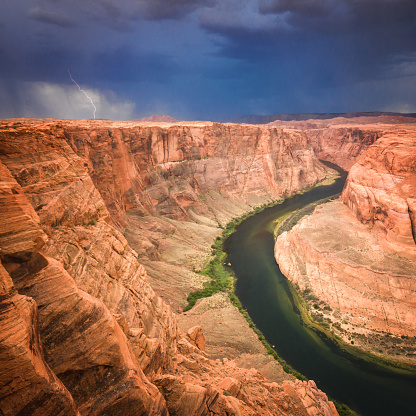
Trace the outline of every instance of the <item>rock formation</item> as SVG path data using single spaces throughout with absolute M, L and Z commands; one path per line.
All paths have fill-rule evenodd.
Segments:
M 19 294 L 11 278 L 1 263 L 0 265 L 0 321 L 1 325 L 0 340 L 0 408 L 3 415 L 41 414 L 46 415 L 79 415 L 71 395 L 46 362 L 42 342 L 40 338 L 38 324 L 38 311 L 36 303 L 33 298 Z M 23 193 L 20 187 L 4 165 L 0 163 L 0 250 L 2 261 L 27 262 L 46 240 L 46 236 L 39 226 L 39 220 Z
M 283 273 L 303 290 L 310 291 L 315 299 L 312 303 L 319 309 L 311 312 L 315 317 L 328 319 L 336 333 L 371 351 L 414 363 L 412 340 L 406 344 L 406 337 L 416 336 L 416 298 L 414 292 L 414 285 L 416 277 L 415 233 L 416 159 L 416 132 L 413 126 L 399 126 L 395 128 L 385 128 L 380 137 L 359 156 L 350 170 L 340 202 L 332 202 L 317 208 L 312 216 L 305 219 L 288 233 L 284 233 L 276 240 L 275 255 Z M 398 345 L 397 338 L 385 339 L 384 333 L 402 337 Z
M 2 343 L 3 359 L 10 357 L 14 361 L 7 361 L 6 374 L 1 379 L 2 384 L 0 404 L 3 414 L 79 414 L 97 415 L 110 412 L 127 414 L 167 414 L 165 402 L 158 389 L 147 380 L 137 364 L 126 337 L 114 317 L 102 302 L 79 289 L 61 263 L 40 252 L 47 237 L 40 227 L 40 221 L 24 194 L 22 189 L 11 176 L 6 167 L 1 165 L 1 181 L 2 198 L 0 247 L 2 264 L 1 273 L 5 312 L 5 318 L 2 322 Z M 15 245 L 13 239 L 16 234 L 21 242 Z M 26 375 L 25 366 L 29 371 Z
M 132 230 L 127 234 L 149 259 L 152 255 L 159 260 L 159 270 L 168 270 L 166 259 L 175 244 L 164 242 L 166 229 L 191 252 L 207 251 L 218 230 L 218 224 L 257 205 L 297 191 L 323 178 L 329 171 L 307 148 L 307 136 L 301 132 L 286 133 L 279 129 L 202 123 L 177 124 L 163 127 L 137 123 L 55 121 L 51 120 L 13 120 L 2 123 L 0 131 L 0 334 L 0 409 L 3 415 L 205 415 L 209 412 L 218 415 L 338 415 L 334 406 L 313 382 L 301 382 L 287 375 L 282 383 L 271 382 L 255 369 L 239 367 L 232 359 L 211 360 L 203 350 L 208 343 L 200 326 L 191 324 L 181 333 L 172 309 L 150 286 L 145 269 L 122 233 L 126 225 Z M 164 291 L 165 300 L 174 303 L 176 294 Z M 264 347 L 256 344 L 265 358 Z
M 329 170 L 316 159 L 304 132 L 288 132 L 272 127 L 241 126 L 237 125 L 202 122 L 180 123 L 169 125 L 105 122 L 68 122 L 48 125 L 52 135 L 70 144 L 73 151 L 82 160 L 95 186 L 105 202 L 114 224 L 120 229 L 125 228 L 125 235 L 147 269 L 152 285 L 177 311 L 183 307 L 190 287 L 198 288 L 197 278 L 182 267 L 185 263 L 196 269 L 202 268 L 204 260 L 209 254 L 209 247 L 220 232 L 218 225 L 224 226 L 230 219 L 251 210 L 255 207 L 295 192 L 324 178 Z M 166 269 L 166 259 L 169 255 L 169 265 Z M 175 236 L 174 241 L 165 236 Z M 172 292 L 178 292 L 176 296 L 171 296 Z
M 148 122 L 165 123 L 174 123 L 179 121 L 177 120 L 172 117 L 168 115 L 151 115 L 153 116 L 145 117 L 134 121 L 144 122 Z
M 341 200 L 346 204 L 354 215 L 360 222 L 373 226 L 375 232 L 379 231 L 383 235 L 382 239 L 385 246 L 403 256 L 416 260 L 416 129 L 403 128 L 393 133 L 385 134 L 373 145 L 366 152 L 351 169 Z
M 285 132 L 278 128 L 231 125 L 224 125 L 216 123 L 179 123 L 164 127 L 153 125 L 121 125 L 110 122 L 106 124 L 88 124 L 88 129 L 81 124 L 71 123 L 61 127 L 61 133 L 74 150 L 87 165 L 90 176 L 103 198 L 116 225 L 125 226 L 126 220 L 125 211 L 134 212 L 143 215 L 147 213 L 160 215 L 175 219 L 187 220 L 202 216 L 218 223 L 228 221 L 231 215 L 215 211 L 215 204 L 205 200 L 212 191 L 226 195 L 229 199 L 248 204 L 255 205 L 293 193 L 325 177 L 328 170 L 318 162 L 312 150 L 308 149 L 306 135 L 302 132 Z M 55 137 L 59 134 L 58 127 L 51 126 Z
M 281 121 L 286 123 L 289 122 L 300 122 L 309 121 L 313 123 L 317 121 L 322 121 L 328 123 L 332 123 L 334 119 L 353 120 L 364 125 L 365 120 L 372 119 L 372 123 L 378 123 L 381 119 L 384 123 L 387 118 L 387 123 L 392 123 L 396 122 L 403 123 L 415 123 L 416 113 L 373 112 L 350 112 L 348 113 L 311 113 L 289 114 L 259 115 L 252 115 L 238 118 L 233 122 L 253 124 L 263 124 L 277 122 Z
M 342 126 L 332 125 L 327 128 L 321 129 L 312 129 L 307 131 L 308 137 L 317 157 L 334 163 L 346 170 L 349 170 L 359 155 L 363 154 L 383 133 L 383 129 L 378 126 Z

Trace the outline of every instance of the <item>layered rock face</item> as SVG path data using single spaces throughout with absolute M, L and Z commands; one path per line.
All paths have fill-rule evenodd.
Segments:
M 275 247 L 275 256 L 283 273 L 303 290 L 308 289 L 334 311 L 325 313 L 334 321 L 361 328 L 365 333 L 369 330 L 390 332 L 399 335 L 415 336 L 416 332 L 416 298 L 414 294 L 415 269 L 416 263 L 384 251 L 377 238 L 367 227 L 359 223 L 349 211 L 347 207 L 339 202 L 331 202 L 318 207 L 312 215 L 290 231 L 278 237 Z
M 120 229 L 125 227 L 124 234 L 146 268 L 154 288 L 177 310 L 182 310 L 189 288 L 199 288 L 201 278 L 183 268 L 184 264 L 191 269 L 200 269 L 209 254 L 209 247 L 220 232 L 218 225 L 224 225 L 232 218 L 251 210 L 257 206 L 293 193 L 324 178 L 329 170 L 316 159 L 304 132 L 286 131 L 272 127 L 262 127 L 212 123 L 188 123 L 168 124 L 104 122 L 67 122 L 48 126 L 56 137 L 62 137 L 83 162 L 106 205 L 116 226 Z
M 350 170 L 341 200 L 345 205 L 340 202 L 334 202 L 318 207 L 312 215 L 288 233 L 284 233 L 276 240 L 275 255 L 283 273 L 303 290 L 307 289 L 322 302 L 321 307 L 314 313 L 330 320 L 335 331 L 342 330 L 341 335 L 370 350 L 391 355 L 406 361 L 415 362 L 411 346 L 386 351 L 384 346 L 376 345 L 382 340 L 379 335 L 384 333 L 396 335 L 416 336 L 416 300 L 414 289 L 416 274 L 415 238 L 416 130 L 412 125 L 386 129 L 382 136 L 376 141 L 360 156 Z
M 312 129 L 307 131 L 307 135 L 314 150 L 318 158 L 326 160 L 336 164 L 346 170 L 350 170 L 358 156 L 365 153 L 369 147 L 380 137 L 387 128 L 386 126 L 382 127 L 378 126 L 339 126 L 335 125 L 324 129 Z
M 395 251 L 401 255 L 416 260 L 416 129 L 403 128 L 393 133 L 387 134 L 380 138 L 357 162 L 351 169 L 345 188 L 342 195 L 342 200 L 360 222 L 373 226 L 375 232 L 380 232 L 387 248 Z
M 307 139 L 305 133 L 296 131 L 286 132 L 278 128 L 232 125 L 224 125 L 216 123 L 182 123 L 164 127 L 149 124 L 133 125 L 107 122 L 90 124 L 86 127 L 75 123 L 63 125 L 64 134 L 73 149 L 87 164 L 90 175 L 103 198 L 116 224 L 122 225 L 126 223 L 125 211 L 163 215 L 173 219 L 190 220 L 202 215 L 216 223 L 224 221 L 214 204 L 209 204 L 206 200 L 212 191 L 225 195 L 230 199 L 236 199 L 241 203 L 255 205 L 293 193 L 323 178 L 328 172 L 327 168 L 318 162 L 312 150 L 308 150 Z
M 101 414 L 110 412 L 128 414 L 167 414 L 165 402 L 158 389 L 147 380 L 137 363 L 125 336 L 114 317 L 101 301 L 80 290 L 61 263 L 47 256 L 40 251 L 47 238 L 40 226 L 40 221 L 24 194 L 22 189 L 12 177 L 5 166 L 1 164 L 1 228 L 0 241 L 3 315 L 2 324 L 2 353 L 6 371 L 1 379 L 0 407 L 4 415 L 29 414 Z M 13 239 L 19 235 L 19 244 L 15 245 Z
M 176 332 L 176 324 L 171 311 L 155 294 L 146 279 L 146 273 L 124 238 L 112 225 L 112 220 L 104 202 L 89 176 L 83 161 L 75 154 L 65 140 L 62 132 L 53 124 L 36 129 L 34 134 L 26 129 L 5 138 L 2 144 L 3 153 L 0 157 L 5 163 L 17 180 L 39 216 L 42 226 L 49 234 L 49 241 L 44 250 L 63 264 L 80 289 L 103 301 L 112 313 L 119 315 L 127 335 L 136 334 L 135 340 L 146 353 L 139 359 L 151 367 L 155 356 L 162 367 L 171 365 L 170 351 L 175 352 Z M 153 320 L 156 315 L 161 316 L 161 320 Z
M 211 201 L 222 201 L 223 219 L 234 215 L 236 208 L 247 210 L 250 206 L 297 190 L 323 177 L 328 170 L 315 159 L 302 134 L 288 135 L 279 130 L 250 128 L 248 134 L 238 127 L 209 124 L 165 127 L 99 122 L 95 123 L 40 121 L 5 123 L 0 131 L 0 360 L 0 409 L 3 415 L 204 415 L 254 415 L 260 412 L 265 415 L 337 415 L 334 405 L 313 384 L 287 379 L 283 384 L 271 383 L 257 371 L 237 367 L 234 361 L 210 361 L 204 350 L 204 338 L 201 328 L 195 327 L 185 333 L 179 332 L 173 310 L 150 288 L 145 269 L 120 231 L 123 223 L 144 225 L 147 220 L 157 229 L 162 222 L 149 214 L 161 214 L 174 233 L 184 230 L 179 219 L 194 219 L 195 234 L 203 227 L 217 230 L 218 212 L 203 204 L 213 185 L 217 193 Z M 231 148 L 236 160 L 226 161 L 225 154 Z M 213 183 L 207 172 L 214 172 L 218 179 Z
M 47 364 L 44 355 L 43 347 L 40 339 L 38 325 L 38 310 L 34 299 L 19 294 L 10 276 L 0 262 L 0 321 L 1 325 L 0 340 L 0 409 L 4 415 L 42 414 L 47 415 L 79 415 L 71 395 Z M 4 165 L 0 163 L 0 253 L 2 260 L 26 263 L 45 242 L 46 236 L 39 226 L 39 220 L 25 196 L 22 190 Z

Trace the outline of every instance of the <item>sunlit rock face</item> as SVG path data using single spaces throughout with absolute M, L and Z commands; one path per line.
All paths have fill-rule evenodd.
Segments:
M 4 415 L 29 414 L 88 414 L 95 415 L 111 412 L 127 414 L 167 414 L 165 401 L 156 387 L 148 381 L 139 367 L 126 337 L 115 318 L 101 301 L 78 288 L 75 282 L 64 268 L 62 263 L 42 253 L 42 249 L 47 237 L 41 227 L 41 222 L 24 194 L 24 190 L 14 179 L 4 164 L 0 165 L 0 236 L 1 320 L 1 346 L 2 370 L 0 374 L 0 407 Z
M 307 131 L 307 135 L 314 150 L 318 158 L 326 160 L 336 164 L 346 170 L 350 170 L 357 158 L 367 150 L 383 133 L 383 128 L 379 126 L 342 126 L 334 125 L 324 129 L 312 129 Z
M 329 170 L 315 158 L 313 150 L 309 148 L 306 135 L 299 131 L 284 131 L 278 128 L 214 123 L 145 124 L 109 123 L 93 123 L 87 126 L 72 124 L 64 125 L 65 137 L 72 148 L 84 161 L 97 188 L 105 201 L 114 221 L 121 226 L 126 223 L 125 212 L 131 210 L 138 212 L 163 215 L 173 219 L 188 220 L 200 215 L 218 222 L 205 196 L 211 191 L 241 202 L 255 205 L 293 193 L 322 179 Z
M 123 231 L 131 246 L 145 265 L 153 286 L 176 311 L 182 309 L 190 287 L 195 287 L 194 277 L 181 267 L 185 262 L 192 269 L 203 268 L 202 260 L 209 255 L 212 242 L 219 234 L 218 225 L 224 226 L 232 219 L 262 204 L 276 200 L 311 185 L 324 178 L 330 170 L 318 161 L 309 145 L 305 133 L 300 131 L 285 131 L 281 128 L 199 122 L 168 124 L 164 123 L 65 122 L 60 127 L 65 140 L 83 163 L 105 203 L 116 227 Z M 174 242 L 165 236 L 176 236 Z M 165 266 L 168 257 L 169 269 Z
M 386 248 L 416 261 L 416 129 L 407 127 L 385 135 L 372 145 L 364 155 L 358 159 L 356 164 L 352 167 L 341 199 L 359 221 L 374 227 L 374 232 L 380 232 Z
M 366 333 L 370 331 L 387 332 L 397 335 L 407 335 L 414 336 L 416 332 L 416 298 L 414 294 L 414 286 L 416 263 L 408 259 L 385 251 L 376 235 L 366 226 L 360 223 L 341 202 L 337 201 L 319 206 L 311 216 L 303 220 L 289 232 L 277 237 L 275 248 L 275 256 L 283 273 L 303 290 L 310 289 L 320 301 L 331 307 L 326 313 L 322 305 L 315 311 L 327 315 L 334 323 L 338 323 L 351 331 Z
M 239 368 L 233 360 L 211 361 L 205 352 L 205 339 L 202 327 L 193 325 L 182 332 L 178 329 L 175 313 L 150 287 L 145 269 L 121 232 L 126 224 L 131 228 L 140 223 L 135 235 L 144 230 L 149 234 L 183 233 L 190 228 L 196 236 L 205 230 L 204 237 L 191 244 L 209 247 L 218 224 L 257 205 L 296 191 L 323 178 L 328 171 L 307 147 L 305 134 L 299 132 L 287 133 L 280 129 L 201 123 L 170 125 L 79 121 L 22 120 L 3 123 L 0 132 L 0 314 L 0 359 L 0 409 L 4 415 L 95 415 L 112 414 L 135 415 L 203 415 L 213 412 L 218 415 L 255 415 L 259 406 L 268 414 L 337 415 L 335 407 L 313 383 L 300 382 L 286 375 L 283 383 L 270 382 L 256 370 Z M 163 260 L 164 243 L 160 240 L 147 252 Z M 140 218 L 148 220 L 146 230 Z M 265 349 L 258 345 L 266 359 Z
M 102 300 L 111 312 L 120 316 L 121 321 L 124 325 L 126 335 L 134 334 L 134 344 L 140 346 L 138 358 L 143 370 L 150 371 L 158 368 L 171 366 L 171 354 L 175 352 L 177 335 L 176 322 L 170 309 L 154 292 L 147 281 L 146 272 L 120 232 L 114 228 L 113 223 L 104 201 L 89 175 L 82 159 L 75 154 L 65 140 L 65 134 L 60 126 L 52 123 L 30 130 L 23 128 L 18 132 L 6 136 L 3 142 L 3 155 L 0 156 L 17 180 L 39 217 L 41 226 L 49 235 L 49 240 L 43 251 L 59 260 L 74 280 L 79 288 L 96 298 Z M 155 321 L 156 310 L 161 319 Z
M 35 412 L 46 415 L 79 415 L 70 393 L 56 376 L 46 362 L 38 324 L 38 308 L 34 299 L 18 293 L 13 281 L 6 269 L 0 264 L 0 408 L 3 415 L 31 414 Z M 32 259 L 48 238 L 39 226 L 39 219 L 21 189 L 4 164 L 0 163 L 0 257 L 3 263 L 25 264 Z
M 341 202 L 332 202 L 317 208 L 311 216 L 305 219 L 291 231 L 278 237 L 275 248 L 275 255 L 283 273 L 303 290 L 308 289 L 321 301 L 330 306 L 331 312 L 323 311 L 323 315 L 348 332 L 341 333 L 348 341 L 354 333 L 362 336 L 355 339 L 355 343 L 376 353 L 382 352 L 404 361 L 414 362 L 413 353 L 405 347 L 386 351 L 384 346 L 377 345 L 384 333 L 399 336 L 414 336 L 416 332 L 416 298 L 414 292 L 416 275 L 415 216 L 416 178 L 416 129 L 412 126 L 386 126 L 380 137 L 361 154 L 351 168 L 341 198 Z M 377 336 L 379 340 L 370 343 L 371 336 Z

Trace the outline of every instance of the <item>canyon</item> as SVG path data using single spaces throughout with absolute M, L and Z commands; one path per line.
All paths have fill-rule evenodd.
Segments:
M 414 168 L 415 128 L 411 125 L 338 123 L 311 129 L 269 125 L 254 126 L 228 123 L 192 122 L 20 119 L 0 121 L 0 250 L 1 268 L 0 409 L 4 415 L 142 415 L 338 415 L 334 405 L 312 380 L 301 381 L 284 372 L 280 364 L 273 359 L 225 292 L 199 300 L 194 308 L 182 314 L 189 291 L 202 288 L 208 278 L 197 273 L 210 257 L 212 244 L 229 221 L 260 206 L 275 203 L 336 173 L 318 160 L 324 158 L 351 171 L 341 201 L 323 205 L 307 221 L 324 214 L 306 238 L 298 231 L 306 227 L 305 221 L 276 240 L 288 255 L 275 255 L 290 280 L 308 288 L 342 316 L 354 305 L 337 301 L 336 292 L 321 293 L 314 282 L 329 279 L 348 293 L 352 273 L 345 274 L 346 264 L 359 275 L 364 274 L 357 267 L 357 253 L 371 263 L 353 295 L 369 296 L 371 307 L 364 303 L 350 314 L 380 316 L 374 305 L 388 309 L 389 332 L 414 336 L 414 251 L 415 219 Z M 313 238 L 324 225 L 331 233 L 331 224 L 340 231 L 361 232 L 363 247 L 350 235 L 344 242 L 357 250 L 341 258 L 328 253 L 330 243 Z M 368 326 L 373 331 L 386 330 L 382 320 L 373 319 Z M 373 251 L 384 261 L 374 261 Z M 331 270 L 327 278 L 322 271 Z M 356 324 L 353 316 L 348 325 Z
M 275 247 L 275 257 L 282 271 L 309 299 L 310 312 L 314 319 L 323 322 L 348 343 L 359 346 L 375 355 L 413 365 L 415 361 L 414 342 L 416 334 L 415 295 L 416 262 L 415 251 L 415 202 L 416 130 L 414 125 L 404 125 L 376 131 L 377 138 L 359 156 L 351 167 L 340 201 L 331 202 L 317 207 L 312 215 L 304 219 L 290 231 L 282 233 L 277 239 Z

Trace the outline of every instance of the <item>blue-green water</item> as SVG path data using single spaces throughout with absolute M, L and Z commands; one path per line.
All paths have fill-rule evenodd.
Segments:
M 274 258 L 274 239 L 269 225 L 278 217 L 318 200 L 341 192 L 345 179 L 345 174 L 335 184 L 316 188 L 305 194 L 296 196 L 279 205 L 267 209 L 241 223 L 235 232 L 225 241 L 224 246 L 228 259 L 237 278 L 236 293 L 253 320 L 271 345 L 275 345 L 277 353 L 297 370 L 313 381 L 333 399 L 346 404 L 363 416 L 387 416 L 416 415 L 416 377 L 381 367 L 375 364 L 349 358 L 331 344 L 327 344 L 315 333 L 303 325 L 293 303 L 287 280 L 282 274 Z

